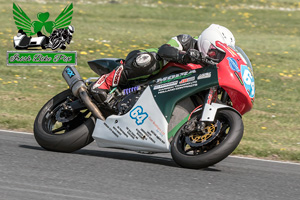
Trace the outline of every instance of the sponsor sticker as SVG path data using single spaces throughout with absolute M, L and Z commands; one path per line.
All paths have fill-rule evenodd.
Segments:
M 240 76 L 237 72 L 234 72 L 236 76 L 241 84 L 241 85 L 245 85 L 244 84 Z
M 237 62 L 234 58 L 228 57 L 227 60 L 229 61 L 229 65 L 232 70 L 235 71 L 240 72 L 240 70 L 238 66 Z
M 192 71 L 188 71 L 173 75 L 172 75 L 165 77 L 159 78 L 155 81 L 158 83 L 164 83 L 169 82 L 180 79 L 186 78 L 190 76 L 195 73 L 197 72 L 194 70 L 190 70 Z
M 117 86 L 119 83 L 121 76 L 121 74 L 123 70 L 123 65 L 121 65 L 116 71 L 114 76 L 113 79 L 113 86 Z
M 183 79 L 178 83 L 181 84 L 186 83 L 192 81 L 196 80 L 195 79 L 194 75 L 193 77 L 185 78 L 187 79 Z
M 74 71 L 70 68 L 68 68 L 70 67 L 66 68 L 66 72 L 71 79 L 74 75 L 75 77 L 75 75 Z
M 187 88 L 195 87 L 198 86 L 198 85 L 197 81 L 192 81 L 184 83 L 171 86 L 159 89 L 158 92 L 158 94 L 161 94 L 170 92 L 179 90 Z
M 211 72 L 206 72 L 208 73 L 199 74 L 197 78 L 197 80 L 209 78 L 211 77 Z
M 155 85 L 153 89 L 155 90 L 164 88 L 176 85 L 178 84 L 178 81 L 172 81 L 174 82 L 164 83 L 166 84 Z

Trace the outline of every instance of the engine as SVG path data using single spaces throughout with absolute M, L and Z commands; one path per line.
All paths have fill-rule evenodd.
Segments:
M 115 111 L 118 115 L 122 115 L 125 114 L 131 110 L 131 109 L 135 104 L 141 95 L 145 88 L 146 87 L 140 86 L 136 86 L 134 87 L 125 89 L 120 92 L 119 89 L 116 89 L 108 95 L 106 102 L 111 109 Z

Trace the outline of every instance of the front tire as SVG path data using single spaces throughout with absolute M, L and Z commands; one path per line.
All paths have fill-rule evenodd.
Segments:
M 52 44 L 51 49 L 54 50 L 55 50 L 61 47 L 61 41 L 58 39 L 54 39 L 53 41 L 52 39 Z
M 188 137 L 192 136 L 185 136 L 182 132 L 185 126 L 185 124 L 178 130 L 174 138 L 171 143 L 171 154 L 175 162 L 182 167 L 195 169 L 206 168 L 219 162 L 224 159 L 233 152 L 240 142 L 242 138 L 244 129 L 242 120 L 240 116 L 235 112 L 231 110 L 221 110 L 217 113 L 215 121 L 219 120 L 218 124 L 222 126 L 221 127 L 220 131 L 216 137 L 210 142 L 202 146 L 196 147 L 192 147 L 186 142 Z M 204 135 L 198 135 L 192 138 L 200 138 Z
M 70 90 L 65 90 L 54 97 L 47 102 L 40 111 L 37 116 L 34 123 L 34 135 L 36 140 L 40 146 L 47 150 L 61 152 L 72 152 L 80 149 L 89 144 L 93 141 L 92 135 L 95 125 L 95 120 L 88 110 L 78 112 L 74 118 L 68 122 L 61 123 L 58 125 L 56 114 L 59 107 L 65 102 L 67 98 L 75 98 Z M 58 126 L 59 128 L 55 127 Z

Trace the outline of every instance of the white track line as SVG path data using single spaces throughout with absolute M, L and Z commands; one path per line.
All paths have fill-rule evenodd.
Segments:
M 229 157 L 242 159 L 249 160 L 253 160 L 265 162 L 271 162 L 275 163 L 288 164 L 296 165 L 300 165 L 300 163 L 291 162 L 285 161 L 281 161 L 269 160 L 257 158 L 244 157 L 240 156 L 229 156 Z
M 22 132 L 16 131 L 6 130 L 0 129 L 0 132 L 4 132 L 15 133 L 20 134 L 33 135 L 33 133 L 26 132 Z
M 285 164 L 300 165 L 300 163 L 297 163 L 285 161 L 279 161 L 269 160 L 257 158 L 244 157 L 240 156 L 229 156 L 229 157 L 242 159 L 249 160 L 253 160 L 265 162 L 269 162 L 278 163 Z M 34 134 L 32 133 L 26 132 L 22 132 L 16 131 L 6 130 L 0 129 L 0 132 L 6 132 L 19 134 L 32 135 Z

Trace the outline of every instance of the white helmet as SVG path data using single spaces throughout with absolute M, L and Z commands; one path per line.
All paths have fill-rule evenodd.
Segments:
M 219 41 L 226 44 L 230 46 L 235 46 L 235 39 L 231 31 L 225 27 L 215 24 L 211 24 L 208 28 L 203 31 L 199 37 L 197 43 L 199 51 L 201 52 L 204 57 L 209 57 L 218 61 L 219 62 L 223 59 L 225 55 L 224 51 L 220 48 L 216 46 L 216 41 Z
M 68 31 L 69 35 L 72 35 L 73 34 L 75 30 L 74 26 L 70 25 L 68 27 Z

